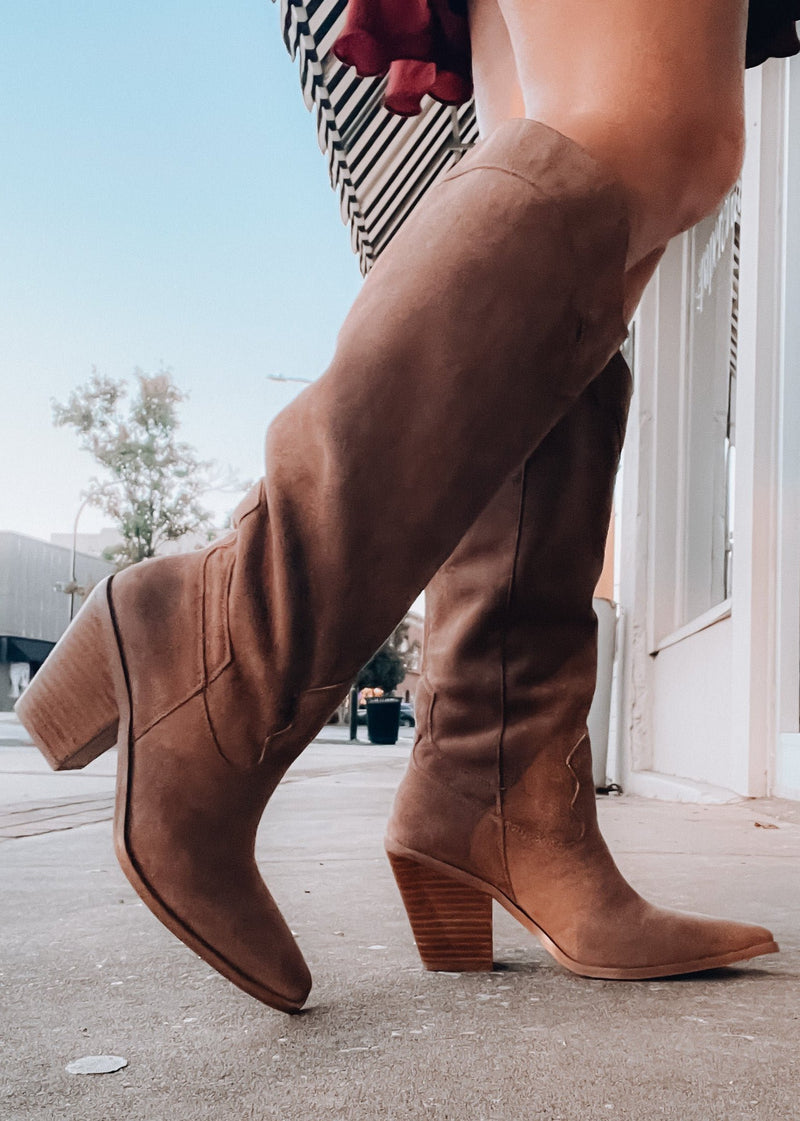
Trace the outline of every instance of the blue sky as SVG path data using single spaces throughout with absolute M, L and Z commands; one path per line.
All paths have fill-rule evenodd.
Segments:
M 29 0 L 4 7 L 0 54 L 0 374 L 5 480 L 0 497 L 0 527 L 43 537 L 69 530 L 92 464 L 71 433 L 51 427 L 50 398 L 63 398 L 96 367 L 112 377 L 129 376 L 137 365 L 151 372 L 164 363 L 191 398 L 184 408 L 183 434 L 201 453 L 247 477 L 260 475 L 264 428 L 298 389 L 269 382 L 266 375 L 317 377 L 330 357 L 336 332 L 360 284 L 359 273 L 317 143 L 313 119 L 303 105 L 297 73 L 281 42 L 278 7 L 269 0 L 138 0 Z M 87 509 L 80 528 L 99 529 L 103 516 Z M 236 501 L 224 495 L 209 502 L 223 511 Z

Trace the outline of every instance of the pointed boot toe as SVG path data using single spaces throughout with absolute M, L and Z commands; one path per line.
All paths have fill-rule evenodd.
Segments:
M 762 926 L 660 908 L 644 903 L 644 915 L 640 922 L 639 936 L 629 955 L 625 955 L 615 929 L 610 946 L 606 946 L 606 957 L 618 959 L 610 962 L 608 976 L 612 978 L 631 979 L 672 976 L 719 968 L 777 952 L 779 948 L 771 932 Z
M 273 777 L 259 783 L 257 772 L 236 772 L 216 750 L 201 700 L 196 698 L 135 741 L 121 742 L 114 833 L 116 854 L 126 876 L 146 905 L 174 935 L 241 990 L 275 1008 L 289 1013 L 301 1009 L 311 988 L 311 975 L 287 923 L 263 881 L 255 859 L 256 832 L 266 799 L 275 783 Z
M 585 914 L 576 921 L 566 916 L 571 904 L 581 914 L 585 893 L 579 898 L 568 891 L 545 913 L 531 904 L 534 917 L 517 905 L 510 909 L 539 939 L 557 961 L 571 971 L 585 977 L 614 980 L 638 980 L 676 976 L 725 967 L 779 951 L 771 931 L 760 926 L 656 907 L 645 901 L 629 888 L 609 856 L 604 875 L 617 881 L 618 893 L 629 895 L 627 903 L 620 905 L 607 899 L 598 901 L 591 914 Z M 556 893 L 544 889 L 538 895 L 555 897 Z

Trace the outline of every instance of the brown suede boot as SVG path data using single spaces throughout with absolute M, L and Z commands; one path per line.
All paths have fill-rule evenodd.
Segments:
M 287 767 L 319 730 L 363 664 L 390 632 L 509 474 L 522 463 L 614 353 L 625 334 L 621 301 L 628 230 L 623 192 L 580 147 L 542 124 L 518 119 L 502 126 L 432 190 L 374 267 L 342 329 L 331 367 L 271 424 L 266 444 L 266 475 L 240 506 L 235 533 L 201 553 L 144 562 L 115 576 L 95 592 L 18 705 L 20 717 L 54 767 L 80 767 L 117 741 L 120 751 L 115 839 L 119 861 L 138 893 L 172 932 L 243 990 L 280 1009 L 299 1008 L 311 981 L 298 947 L 261 880 L 254 858 L 255 831 L 267 800 Z
M 461 971 L 492 968 L 492 896 L 534 934 L 557 961 L 576 973 L 597 978 L 639 979 L 702 970 L 777 951 L 771 933 L 760 927 L 661 910 L 643 901 L 618 872 L 598 829 L 587 722 L 596 676 L 596 624 L 591 598 L 602 568 L 616 472 L 630 397 L 630 374 L 618 354 L 525 464 L 507 481 L 427 588 L 423 671 L 417 695 L 418 733 L 410 768 L 399 789 L 388 828 L 387 848 L 426 968 Z

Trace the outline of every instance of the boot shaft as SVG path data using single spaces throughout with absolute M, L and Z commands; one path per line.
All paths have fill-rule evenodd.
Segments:
M 322 378 L 283 411 L 268 431 L 265 501 L 278 532 L 271 535 L 265 585 L 281 577 L 281 596 L 272 604 L 271 645 L 279 659 L 286 650 L 286 675 L 301 671 L 297 691 L 351 678 L 384 640 L 506 478 L 522 464 L 607 361 L 627 332 L 621 313 L 627 230 L 623 194 L 593 159 L 570 141 L 536 122 L 516 120 L 502 127 L 432 190 L 372 270 L 339 336 L 333 362 Z M 298 619 L 303 623 L 303 658 L 297 659 Z M 341 620 L 347 620 L 347 644 L 341 642 Z
M 539 789 L 564 782 L 567 801 L 573 796 L 574 776 L 563 763 L 579 742 L 582 746 L 572 764 L 584 768 L 589 746 L 582 744 L 596 680 L 596 618 L 592 605 L 593 592 L 602 568 L 614 487 L 631 392 L 630 372 L 618 354 L 519 470 L 509 478 L 430 583 L 426 595 L 426 624 L 422 676 L 417 696 L 418 730 L 415 758 L 420 769 L 430 769 L 465 795 L 478 795 L 486 804 L 539 772 Z M 548 818 L 556 810 L 542 808 Z

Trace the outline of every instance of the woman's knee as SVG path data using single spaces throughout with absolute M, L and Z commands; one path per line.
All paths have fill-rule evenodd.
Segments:
M 694 106 L 688 111 L 674 104 L 655 114 L 650 106 L 644 113 L 632 105 L 621 113 L 619 104 L 604 106 L 595 102 L 588 111 L 575 112 L 571 104 L 539 106 L 535 113 L 526 108 L 526 115 L 545 123 L 577 142 L 613 174 L 627 192 L 631 214 L 632 245 L 629 261 L 632 265 L 717 210 L 740 175 L 744 150 L 744 128 L 742 107 L 733 100 L 729 112 L 705 117 Z
M 673 213 L 673 236 L 692 226 L 713 212 L 720 206 L 740 175 L 744 154 L 744 118 L 742 103 L 734 100 L 726 112 L 716 112 L 712 115 L 698 113 L 694 108 L 689 112 L 674 112 L 665 120 L 644 133 L 639 144 L 634 141 L 629 152 L 623 156 L 623 175 L 638 184 L 643 204 L 655 209 L 665 207 Z
M 651 0 L 609 0 L 588 8 L 582 0 L 470 0 L 479 119 L 496 125 L 504 114 L 538 119 L 577 141 L 610 169 L 628 190 L 641 229 L 641 256 L 714 211 L 737 178 L 743 155 L 743 88 L 747 0 L 674 0 L 668 13 L 652 6 Z

